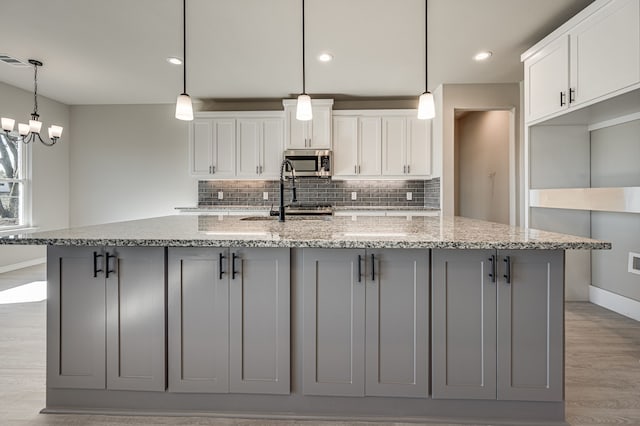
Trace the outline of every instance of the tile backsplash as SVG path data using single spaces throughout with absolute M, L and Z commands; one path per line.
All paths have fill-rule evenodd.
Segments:
M 328 179 L 310 178 L 298 178 L 296 182 L 298 203 L 329 203 L 335 206 L 398 206 L 439 208 L 439 179 L 428 180 L 390 181 L 382 180 L 336 181 Z M 236 180 L 226 181 L 198 181 L 198 206 L 246 205 L 269 206 L 279 203 L 279 181 L 275 180 L 264 181 L 242 180 Z M 285 182 L 285 200 L 288 204 L 291 199 L 290 182 Z M 356 200 L 352 200 L 352 192 L 356 192 Z M 407 200 L 407 192 L 411 193 L 411 200 Z M 218 198 L 218 192 L 222 192 L 223 198 Z M 266 191 L 268 199 L 264 200 L 263 195 Z

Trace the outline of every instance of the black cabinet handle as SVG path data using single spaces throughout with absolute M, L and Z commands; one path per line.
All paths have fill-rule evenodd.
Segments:
M 223 270 L 223 260 L 227 257 L 220 253 L 219 254 L 219 279 L 222 280 L 223 276 L 225 273 Z
M 490 273 L 488 274 L 491 279 L 491 282 L 495 283 L 496 281 L 496 270 L 497 264 L 496 259 L 496 255 L 490 255 L 492 256 L 488 259 L 491 264 L 491 266 Z
M 571 88 L 569 90 L 569 103 L 571 103 L 575 102 L 575 89 Z
M 110 269 L 109 263 L 110 259 L 114 259 L 118 256 L 114 255 L 110 255 L 107 251 L 106 256 L 106 265 L 105 269 L 106 269 L 105 273 L 106 278 L 109 278 L 109 274 L 115 272 L 115 269 Z
M 560 92 L 560 106 L 564 106 L 566 103 L 566 99 L 565 101 L 566 95 L 566 93 L 564 92 Z
M 103 269 L 98 269 L 97 266 L 97 260 L 98 258 L 102 258 L 103 256 L 102 254 L 98 254 L 95 250 L 93 253 L 93 276 L 94 278 L 97 277 L 97 273 L 99 272 L 103 272 Z
M 511 284 L 511 261 L 510 256 L 505 256 L 504 261 L 506 264 L 506 273 L 504 276 L 505 279 L 507 284 Z
M 361 275 L 362 277 L 361 268 L 362 256 L 360 255 L 358 255 L 358 282 L 361 282 Z
M 240 258 L 234 253 L 232 253 L 232 279 L 235 279 L 236 274 L 238 273 L 235 268 L 236 263 L 236 259 Z
M 371 267 L 372 273 L 371 277 L 372 281 L 375 281 L 375 256 L 372 252 L 371 256 L 372 268 Z

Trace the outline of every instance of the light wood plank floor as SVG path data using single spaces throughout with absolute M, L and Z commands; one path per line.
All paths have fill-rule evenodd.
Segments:
M 640 425 L 640 323 L 588 303 L 566 303 L 566 421 L 573 426 L 606 425 Z M 72 426 L 89 425 L 104 426 L 127 425 L 167 425 L 274 426 L 278 425 L 301 426 L 321 425 L 340 426 L 348 424 L 344 422 L 320 422 L 206 418 L 202 417 L 137 417 L 82 415 L 48 415 L 38 414 L 45 402 L 45 302 L 0 305 L 0 425 L 31 426 Z M 45 279 L 45 266 L 37 266 L 0 275 L 0 291 L 32 281 Z M 358 422 L 349 424 L 364 425 L 368 423 Z M 374 423 L 379 426 L 385 423 Z

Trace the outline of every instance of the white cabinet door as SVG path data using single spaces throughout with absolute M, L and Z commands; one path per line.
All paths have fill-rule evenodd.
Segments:
M 382 117 L 382 174 L 386 176 L 397 176 L 404 175 L 406 171 L 406 155 L 405 151 L 406 141 L 406 119 L 403 117 Z
M 280 167 L 283 159 L 284 125 L 283 119 L 264 119 L 262 126 L 262 142 L 260 146 L 261 150 L 260 158 L 261 162 L 259 170 L 261 179 L 279 179 Z
M 305 121 L 300 121 L 296 119 L 296 110 L 295 106 L 285 106 L 285 140 L 287 149 L 298 149 L 307 147 L 308 134 L 309 122 Z
M 191 125 L 190 144 L 189 168 L 191 176 L 207 176 L 211 174 L 213 162 L 213 122 L 209 119 L 195 119 Z
M 255 119 L 237 119 L 237 141 L 236 146 L 237 150 L 236 161 L 236 176 L 243 178 L 256 178 L 259 174 L 260 158 L 261 128 L 262 124 L 261 120 Z
M 357 175 L 358 155 L 358 117 L 352 116 L 333 117 L 333 140 L 334 144 L 333 157 L 334 164 L 333 167 L 333 176 L 336 177 Z
M 312 111 L 313 117 L 310 123 L 310 129 L 308 129 L 308 136 L 309 140 L 308 145 L 309 148 L 325 149 L 331 149 L 331 126 L 332 122 L 331 111 L 331 105 L 312 105 Z
M 213 119 L 213 137 L 212 160 L 212 177 L 217 178 L 226 178 L 235 176 L 236 134 L 236 124 L 234 119 Z
M 380 117 L 360 117 L 359 122 L 359 141 L 358 145 L 359 149 L 358 176 L 381 176 L 382 164 L 381 157 L 382 153 L 381 144 L 381 121 Z
M 579 24 L 570 32 L 571 44 L 570 48 L 571 56 L 571 75 L 572 105 L 578 105 L 615 91 L 640 82 L 640 3 L 636 0 L 618 0 L 608 4 L 596 13 Z
M 562 36 L 525 61 L 525 112 L 527 121 L 532 121 L 552 114 L 567 108 L 569 103 L 568 83 L 569 79 L 569 36 Z
M 412 176 L 431 176 L 431 120 L 421 120 L 411 116 L 407 120 L 407 132 L 406 151 L 407 157 L 406 161 L 407 165 L 406 174 Z

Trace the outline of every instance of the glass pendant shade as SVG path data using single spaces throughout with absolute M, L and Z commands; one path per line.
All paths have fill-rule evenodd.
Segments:
M 433 94 L 429 92 L 425 92 L 419 97 L 418 114 L 417 119 L 431 119 L 435 117 L 435 106 L 434 101 Z
M 15 125 L 15 121 L 14 119 L 2 117 L 1 120 L 2 125 L 2 129 L 9 132 L 13 131 L 13 129 Z
M 32 133 L 40 133 L 42 125 L 42 122 L 41 122 L 37 120 L 29 120 L 29 124 L 30 130 Z
M 60 138 L 63 130 L 63 127 L 61 126 L 53 125 L 48 128 L 50 138 Z
M 180 120 L 189 121 L 193 120 L 193 111 L 192 102 L 190 97 L 187 93 L 183 93 L 178 96 L 176 104 L 176 108 L 175 117 Z
M 312 113 L 311 98 L 307 94 L 302 94 L 298 96 L 297 100 L 296 119 L 302 121 L 308 121 L 312 119 Z
M 24 136 L 28 135 L 30 131 L 30 127 L 28 124 L 20 123 L 19 123 L 18 127 L 19 131 L 20 132 L 18 132 L 20 136 Z

